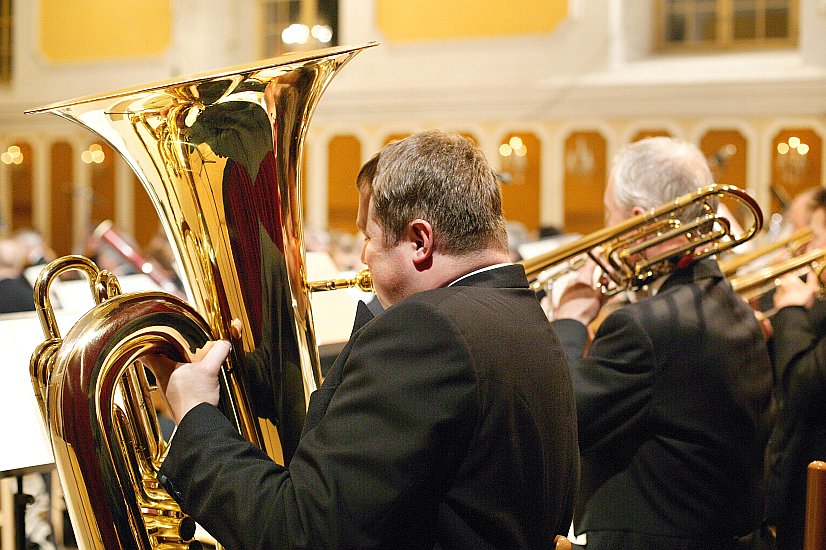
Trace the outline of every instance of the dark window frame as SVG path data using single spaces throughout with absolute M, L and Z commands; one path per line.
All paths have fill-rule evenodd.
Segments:
M 800 0 L 657 0 L 654 21 L 654 46 L 657 52 L 696 52 L 781 49 L 798 47 Z M 777 37 L 767 36 L 766 13 L 773 10 L 785 13 L 786 35 Z M 754 37 L 736 37 L 738 26 L 747 22 L 742 15 L 739 19 L 734 15 L 738 12 L 743 13 L 754 10 Z M 669 25 L 669 18 L 677 20 L 681 17 L 684 25 L 682 36 L 669 39 L 665 36 L 670 30 L 675 29 L 678 25 Z M 698 22 L 706 24 L 703 28 Z M 705 13 L 708 17 L 702 18 Z

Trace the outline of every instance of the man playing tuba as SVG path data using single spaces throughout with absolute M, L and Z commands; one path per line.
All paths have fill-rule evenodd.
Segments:
M 493 172 L 478 147 L 461 136 L 430 130 L 388 145 L 364 166 L 358 178 L 359 202 L 358 225 L 366 240 L 361 257 L 370 269 L 377 294 L 386 310 L 374 318 L 361 306 L 352 337 L 310 401 L 306 423 L 289 467 L 281 467 L 239 436 L 218 410 L 218 370 L 230 347 L 227 342 L 217 342 L 202 361 L 179 366 L 162 385 L 179 425 L 158 478 L 172 496 L 220 542 L 232 548 L 548 548 L 556 534 L 567 534 L 579 471 L 573 391 L 563 352 L 529 286 L 522 267 L 510 263 L 500 196 Z

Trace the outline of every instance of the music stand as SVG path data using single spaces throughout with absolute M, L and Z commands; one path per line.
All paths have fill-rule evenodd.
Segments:
M 25 511 L 32 498 L 23 492 L 23 475 L 53 470 L 54 465 L 50 442 L 36 401 L 29 374 L 29 360 L 32 352 L 43 339 L 39 321 L 35 313 L 0 315 L 0 394 L 0 416 L 11 420 L 0 423 L 0 440 L 4 448 L 0 456 L 0 478 L 17 477 L 17 493 L 14 498 L 15 535 L 18 549 L 26 549 L 25 519 Z
M 49 436 L 42 419 L 29 374 L 29 366 L 31 355 L 44 338 L 38 315 L 34 312 L 0 314 L 0 397 L 0 415 L 13 421 L 0 423 L 0 445 L 4 445 L 0 457 L 0 478 L 16 477 L 18 489 L 14 499 L 15 507 L 15 534 L 18 548 L 25 549 L 25 507 L 31 503 L 31 497 L 23 492 L 22 484 L 24 475 L 51 471 L 54 467 L 54 460 Z M 63 309 L 55 309 L 54 313 L 61 335 L 65 336 L 80 317 L 95 305 L 86 280 L 68 281 L 54 280 L 50 288 L 50 294 L 53 306 L 59 304 Z M 159 286 L 144 274 L 118 277 L 123 293 L 150 290 L 160 290 Z M 27 275 L 35 278 L 41 268 L 31 270 Z

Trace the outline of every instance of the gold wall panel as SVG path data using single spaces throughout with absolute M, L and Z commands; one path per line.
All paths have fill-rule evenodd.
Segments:
M 630 140 L 631 143 L 639 141 L 645 139 L 653 137 L 672 137 L 669 131 L 662 129 L 647 129 L 638 131 Z
M 561 0 L 452 0 L 418 0 L 414 1 L 376 0 L 377 26 L 382 31 L 385 40 L 394 42 L 419 41 L 548 33 L 552 32 L 568 15 L 568 2 Z
M 153 57 L 164 54 L 171 43 L 171 9 L 170 0 L 122 0 L 115 2 L 108 0 L 40 0 L 39 43 L 43 57 L 54 63 L 88 62 L 132 58 Z
M 708 131 L 700 140 L 699 147 L 708 160 L 715 183 L 732 185 L 742 188 L 746 188 L 748 179 L 748 140 L 739 130 L 722 128 Z M 751 219 L 751 215 L 742 203 L 738 203 L 723 201 L 741 225 L 745 225 Z M 770 213 L 764 211 L 764 220 L 768 219 Z

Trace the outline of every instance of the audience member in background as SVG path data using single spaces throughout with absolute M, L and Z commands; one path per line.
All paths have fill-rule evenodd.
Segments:
M 506 227 L 509 245 L 509 254 L 511 261 L 516 262 L 523 260 L 523 258 L 519 250 L 520 246 L 533 240 L 525 224 L 518 221 L 512 220 L 507 222 Z
M 786 216 L 789 220 L 792 231 L 796 231 L 809 226 L 812 214 L 817 204 L 816 195 L 824 190 L 821 186 L 816 186 L 804 190 L 797 194 L 792 200 L 787 210 Z

